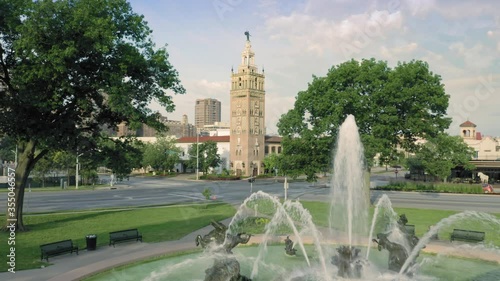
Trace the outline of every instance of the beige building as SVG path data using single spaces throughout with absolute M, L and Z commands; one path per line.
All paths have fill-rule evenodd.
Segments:
M 264 170 L 263 167 L 263 161 L 265 154 L 265 94 L 264 85 L 265 77 L 263 71 L 259 74 L 255 61 L 255 57 L 248 35 L 244 49 L 241 55 L 241 63 L 238 68 L 236 73 L 232 70 L 231 79 L 230 102 L 230 167 L 238 175 L 248 176 L 262 174 Z
M 195 106 L 195 125 L 198 129 L 202 129 L 206 125 L 212 125 L 216 122 L 221 122 L 221 102 L 215 99 L 208 98 L 206 99 L 197 99 Z
M 187 115 L 183 115 L 182 121 L 170 120 L 166 117 L 162 116 L 160 121 L 168 127 L 168 131 L 164 134 L 167 136 L 174 136 L 177 138 L 185 137 L 196 136 L 196 129 L 194 125 L 188 123 Z M 140 128 L 136 130 L 132 130 L 127 127 L 125 123 L 121 123 L 123 124 L 118 125 L 118 130 L 116 136 L 119 137 L 128 135 L 132 135 L 138 137 L 155 137 L 159 134 L 156 130 L 144 124 Z
M 476 130 L 476 125 L 470 121 L 466 121 L 460 125 L 460 135 L 468 146 L 472 147 L 475 151 L 474 160 L 500 160 L 500 141 L 498 138 L 489 136 L 482 136 L 482 134 Z

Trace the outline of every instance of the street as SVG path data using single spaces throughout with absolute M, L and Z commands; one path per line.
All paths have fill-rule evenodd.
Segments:
M 230 181 L 197 181 L 181 178 L 130 177 L 129 181 L 118 183 L 113 187 L 99 187 L 94 190 L 76 191 L 30 192 L 26 189 L 24 207 L 24 213 L 41 213 L 59 211 L 70 211 L 103 208 L 113 208 L 137 206 L 148 206 L 198 202 L 206 200 L 202 193 L 205 188 L 209 188 L 213 198 L 235 205 L 239 204 L 250 195 L 250 188 L 255 192 L 259 190 L 284 199 L 284 186 L 282 182 L 277 182 L 273 179 L 256 180 L 252 185 L 246 180 Z M 470 210 L 494 213 L 500 213 L 500 195 L 474 195 L 383 191 L 371 190 L 371 202 L 375 203 L 382 194 L 388 195 L 394 207 L 419 208 L 462 211 Z M 290 182 L 288 192 L 288 199 L 307 201 L 328 201 L 330 190 L 324 183 L 314 185 L 307 182 Z M 7 193 L 0 193 L 0 202 L 6 202 Z M 0 212 L 5 212 L 6 204 L 0 204 Z M 374 181 L 382 181 L 375 177 Z

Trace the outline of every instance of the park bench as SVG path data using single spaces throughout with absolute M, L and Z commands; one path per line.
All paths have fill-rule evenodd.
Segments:
M 485 237 L 485 232 L 476 231 L 459 229 L 453 229 L 450 239 L 451 242 L 455 240 L 467 241 L 474 242 L 479 242 L 484 241 Z
M 139 233 L 137 229 L 130 229 L 126 230 L 122 230 L 120 231 L 110 232 L 109 235 L 110 239 L 109 246 L 113 245 L 114 248 L 115 244 L 116 243 L 122 242 L 126 241 L 131 240 L 141 241 L 142 243 L 142 235 L 140 234 Z
M 64 240 L 62 241 L 61 241 L 40 245 L 41 253 L 41 261 L 45 258 L 48 263 L 48 260 L 49 256 L 54 256 L 69 252 L 73 253 L 75 250 L 78 256 L 78 247 L 73 245 L 73 244 L 72 240 Z
M 415 236 L 415 225 L 407 225 L 409 224 L 405 225 L 406 233 L 409 235 Z

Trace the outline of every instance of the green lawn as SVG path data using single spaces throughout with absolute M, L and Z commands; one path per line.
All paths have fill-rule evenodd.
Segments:
M 449 240 L 453 228 L 458 228 L 472 230 L 482 231 L 486 232 L 485 243 L 491 243 L 496 246 L 500 246 L 500 236 L 497 234 L 500 233 L 500 225 L 492 223 L 487 217 L 480 219 L 474 217 L 467 219 L 468 218 L 459 219 L 455 222 L 447 226 L 442 227 L 438 233 L 438 237 L 443 240 Z M 408 219 L 408 224 L 415 224 L 416 236 L 421 237 L 426 233 L 429 227 L 436 224 L 443 219 L 460 212 L 456 211 L 425 209 L 397 208 L 393 210 L 400 215 L 405 214 Z M 330 204 L 321 202 L 301 202 L 302 205 L 310 211 L 314 222 L 317 226 L 328 227 L 329 205 Z M 374 208 L 371 206 L 369 216 L 370 220 L 373 215 Z M 500 214 L 493 214 L 497 219 L 497 223 L 500 218 Z
M 229 204 L 218 204 L 177 206 L 168 206 L 134 209 L 78 212 L 72 213 L 58 213 L 39 215 L 28 215 L 24 217 L 25 223 L 30 229 L 30 231 L 16 234 L 16 270 L 39 267 L 48 264 L 40 261 L 39 245 L 73 238 L 74 243 L 81 249 L 86 248 L 85 236 L 89 234 L 97 234 L 97 246 L 108 246 L 108 232 L 133 228 L 138 228 L 142 235 L 145 242 L 152 242 L 176 240 L 188 234 L 209 224 L 211 220 L 222 220 L 234 215 L 235 209 Z M 8 233 L 2 232 L 0 236 L 0 256 L 6 257 L 8 247 L 4 247 L 7 243 Z M 7 271 L 7 265 L 4 261 L 0 266 L 0 271 Z M 1 221 L 5 220 L 5 216 L 0 216 Z
M 40 261 L 40 252 L 39 245 L 71 238 L 81 249 L 85 248 L 85 236 L 89 234 L 97 234 L 97 246 L 108 246 L 108 232 L 132 228 L 138 228 L 143 235 L 145 242 L 158 242 L 178 239 L 196 230 L 208 225 L 211 220 L 222 220 L 235 215 L 235 209 L 228 204 L 218 203 L 219 204 L 174 206 L 162 206 L 114 210 L 98 210 L 82 212 L 64 213 L 57 213 L 25 216 L 25 222 L 31 231 L 16 234 L 16 270 L 39 267 L 48 264 Z M 416 234 L 419 238 L 425 233 L 430 225 L 434 225 L 441 220 L 460 212 L 450 211 L 400 208 L 394 210 L 399 214 L 406 214 L 410 224 L 415 224 Z M 476 219 L 462 220 L 442 229 L 439 233 L 440 240 L 448 240 L 453 228 L 460 228 L 477 230 L 486 232 L 486 243 L 490 243 L 496 246 L 500 246 L 500 226 L 489 221 Z M 303 201 L 302 205 L 309 210 L 317 226 L 328 227 L 329 203 Z M 263 229 L 268 220 L 264 219 L 254 219 L 250 233 L 254 234 Z M 0 255 L 4 257 L 7 255 L 7 243 L 8 233 L 0 233 Z M 0 263 L 0 271 L 6 271 L 8 267 L 6 263 Z M 267 209 L 265 204 L 260 204 L 259 208 Z M 495 214 L 496 218 L 500 218 L 500 214 Z M 5 216 L 0 216 L 0 220 L 4 220 Z M 373 207 L 369 210 L 373 214 Z

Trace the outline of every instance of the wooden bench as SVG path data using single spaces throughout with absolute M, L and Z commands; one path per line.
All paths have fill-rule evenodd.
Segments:
M 138 231 L 137 229 L 129 229 L 127 230 L 123 230 L 119 231 L 111 232 L 109 234 L 110 239 L 109 246 L 113 245 L 114 248 L 115 244 L 116 243 L 122 242 L 126 241 L 131 240 L 141 241 L 142 243 L 142 236 Z
M 480 242 L 484 241 L 485 237 L 485 232 L 476 231 L 459 229 L 454 229 L 450 237 L 450 241 L 459 240 L 463 241 L 476 242 Z
M 72 240 L 65 240 L 61 241 L 40 245 L 41 253 L 41 261 L 45 258 L 48 263 L 48 260 L 49 256 L 54 256 L 69 252 L 73 253 L 73 251 L 76 251 L 77 256 L 78 254 L 78 247 L 73 245 L 73 244 Z
M 415 225 L 407 225 L 409 224 L 405 225 L 406 233 L 409 235 L 415 236 Z

